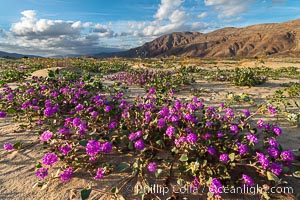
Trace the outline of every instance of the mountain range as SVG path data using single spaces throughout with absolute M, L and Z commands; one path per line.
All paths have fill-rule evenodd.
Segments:
M 15 53 L 10 53 L 2 51 L 0 51 L 0 57 L 11 58 L 17 58 L 15 59 L 27 57 L 30 58 L 36 57 L 40 57 L 41 56 L 30 55 L 26 55 Z
M 253 57 L 276 56 L 300 56 L 300 19 L 281 23 L 259 24 L 241 28 L 230 27 L 219 29 L 209 33 L 189 32 L 177 32 L 161 36 L 154 40 L 136 48 L 121 52 L 113 53 L 102 53 L 94 55 L 94 57 L 127 57 L 131 58 L 136 57 L 166 57 L 170 56 L 187 57 L 213 58 L 236 57 Z

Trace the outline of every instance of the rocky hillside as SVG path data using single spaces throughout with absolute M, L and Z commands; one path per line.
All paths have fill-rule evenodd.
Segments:
M 117 53 L 99 54 L 95 57 L 110 57 L 114 56 L 123 57 L 157 57 L 178 56 L 199 57 L 203 58 L 226 57 L 233 57 L 278 56 L 300 56 L 300 19 L 281 23 L 275 24 L 264 24 L 254 25 L 242 28 L 224 28 L 208 33 L 204 34 L 196 32 L 184 32 L 180 33 L 176 32 L 171 34 L 165 35 L 158 38 L 139 47 L 122 52 Z
M 17 58 L 31 57 L 29 58 L 34 57 L 40 57 L 38 56 L 30 55 L 26 55 L 14 53 L 10 53 L 2 51 L 0 51 L 0 57 L 8 58 L 12 58 L 19 59 Z

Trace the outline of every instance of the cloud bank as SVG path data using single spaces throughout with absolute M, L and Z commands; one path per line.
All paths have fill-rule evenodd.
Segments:
M 151 20 L 147 21 L 123 21 L 121 20 L 104 24 L 98 23 L 76 21 L 56 20 L 39 18 L 37 11 L 33 10 L 26 10 L 21 12 L 21 16 L 18 22 L 12 24 L 9 30 L 0 29 L 0 50 L 4 50 L 12 52 L 49 56 L 53 55 L 82 54 L 92 54 L 102 52 L 107 52 L 116 51 L 121 48 L 131 48 L 153 39 L 159 36 L 173 32 L 190 31 L 205 31 L 214 28 L 214 24 L 205 22 L 208 17 L 216 17 L 224 22 L 228 22 L 241 19 L 240 15 L 252 6 L 258 0 L 201 0 L 203 8 L 207 10 L 200 12 L 192 13 L 191 8 L 186 6 L 186 0 L 161 0 Z M 274 0 L 268 3 L 274 4 L 282 3 L 286 0 Z M 262 3 L 267 3 L 265 0 L 261 0 Z

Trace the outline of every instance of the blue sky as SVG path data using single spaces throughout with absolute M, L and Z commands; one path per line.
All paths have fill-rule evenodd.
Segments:
M 119 49 L 127 49 L 139 46 L 162 35 L 177 31 L 188 31 L 209 32 L 219 28 L 230 26 L 241 27 L 259 23 L 276 23 L 300 18 L 300 1 L 296 0 L 104 0 L 2 0 L 0 10 L 0 51 L 13 52 L 27 54 L 33 54 L 45 56 L 75 54 L 88 54 Z

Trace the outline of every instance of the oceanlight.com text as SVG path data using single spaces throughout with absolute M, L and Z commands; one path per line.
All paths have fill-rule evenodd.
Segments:
M 218 193 L 223 194 L 221 193 L 230 194 L 251 194 L 253 195 L 258 194 L 262 192 L 266 192 L 269 194 L 280 194 L 285 193 L 285 194 L 289 193 L 293 193 L 294 191 L 292 187 L 285 186 L 278 187 L 280 186 L 274 187 L 260 187 L 259 185 L 253 186 L 249 186 L 243 185 L 245 186 L 237 187 L 225 187 L 227 186 L 220 188 L 217 189 Z M 210 192 L 214 192 L 210 189 L 209 190 Z
M 265 192 L 269 194 L 280 194 L 285 193 L 283 194 L 293 193 L 294 191 L 295 190 L 291 187 L 285 186 L 278 187 L 280 186 L 274 187 L 262 187 L 258 185 L 252 186 L 246 186 L 246 185 L 238 187 L 224 186 L 214 190 L 214 191 L 211 188 L 204 186 L 197 188 L 193 187 L 192 185 L 188 186 L 184 186 L 174 185 L 170 187 L 158 185 L 159 184 L 152 184 L 154 185 L 145 186 L 145 187 L 138 185 L 140 186 L 133 186 L 129 185 L 126 187 L 127 193 L 140 193 L 138 192 L 157 194 L 165 195 L 174 193 L 181 194 L 204 194 L 208 192 L 218 192 L 220 194 L 249 194 L 254 195 L 259 194 L 263 192 Z

